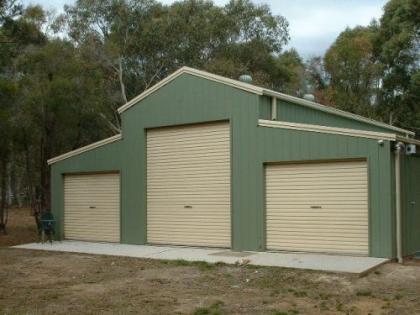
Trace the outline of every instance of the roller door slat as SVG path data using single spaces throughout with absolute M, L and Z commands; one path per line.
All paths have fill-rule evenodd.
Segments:
M 366 162 L 344 162 L 268 165 L 266 169 L 266 226 L 267 248 L 274 250 L 303 251 L 368 255 L 368 185 L 367 166 Z
M 147 239 L 150 244 L 164 244 L 230 247 L 230 137 L 230 129 L 228 123 L 212 123 L 210 124 L 151 129 L 147 131 Z
M 112 174 L 96 174 L 66 175 L 64 179 L 64 237 L 67 239 L 91 241 L 120 242 L 120 176 L 116 173 Z

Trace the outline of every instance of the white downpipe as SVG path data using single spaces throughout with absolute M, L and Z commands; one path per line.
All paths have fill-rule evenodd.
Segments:
M 277 98 L 273 96 L 272 95 L 271 111 L 271 120 L 277 120 Z
M 404 147 L 403 143 L 400 142 L 396 144 L 395 157 L 395 166 L 396 188 L 396 233 L 397 259 L 399 263 L 403 263 L 402 244 L 402 218 L 401 195 L 401 152 Z

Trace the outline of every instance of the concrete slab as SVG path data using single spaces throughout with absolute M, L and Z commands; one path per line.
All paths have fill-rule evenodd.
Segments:
M 346 256 L 319 254 L 301 253 L 265 252 L 237 252 L 228 250 L 209 248 L 198 248 L 190 247 L 168 246 L 135 245 L 73 241 L 62 241 L 64 242 L 44 243 L 33 243 L 15 246 L 14 248 L 38 250 L 43 250 L 80 253 L 144 258 L 170 260 L 175 260 L 182 259 L 188 261 L 205 261 L 211 263 L 221 262 L 229 264 L 247 264 L 265 266 L 305 269 L 334 272 L 344 272 L 349 273 L 362 274 L 388 261 L 388 259 L 379 258 Z

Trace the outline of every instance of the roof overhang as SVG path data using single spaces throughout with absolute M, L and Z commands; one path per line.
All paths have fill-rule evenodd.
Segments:
M 414 132 L 383 123 L 375 120 L 371 119 L 355 114 L 348 112 L 332 107 L 313 102 L 300 98 L 292 96 L 278 92 L 270 90 L 264 89 L 263 94 L 293 103 L 335 115 L 362 122 L 373 125 L 383 128 L 391 130 L 407 135 L 414 136 L 415 134 Z
M 59 161 L 75 156 L 80 154 L 94 149 L 105 145 L 122 139 L 122 134 L 118 134 L 113 136 L 99 141 L 80 148 L 67 152 L 63 154 L 47 160 L 48 165 L 50 165 Z
M 393 133 L 385 133 L 354 129 L 325 126 L 309 124 L 295 123 L 282 121 L 258 120 L 258 125 L 262 127 L 278 128 L 311 132 L 340 135 L 363 138 L 374 139 L 379 140 L 400 141 L 406 143 L 414 144 L 420 146 L 420 141 L 415 139 L 400 136 Z

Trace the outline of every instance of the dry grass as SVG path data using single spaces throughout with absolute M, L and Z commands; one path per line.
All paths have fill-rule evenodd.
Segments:
M 14 208 L 9 210 L 9 217 L 7 227 L 7 235 L 0 233 L 0 247 L 17 245 L 20 244 L 33 242 L 37 241 L 37 231 L 34 217 L 31 214 L 30 209 L 24 208 Z
M 396 264 L 387 264 L 363 278 L 345 274 L 339 274 L 277 268 L 260 268 L 249 266 L 233 266 L 221 264 L 190 263 L 183 261 L 161 261 L 131 258 L 37 251 L 0 248 L 0 314 L 171 314 L 332 314 L 420 314 L 420 265 L 401 266 Z M 28 221 L 26 225 L 29 242 L 35 239 L 33 225 Z M 14 231 L 10 225 L 9 236 Z

